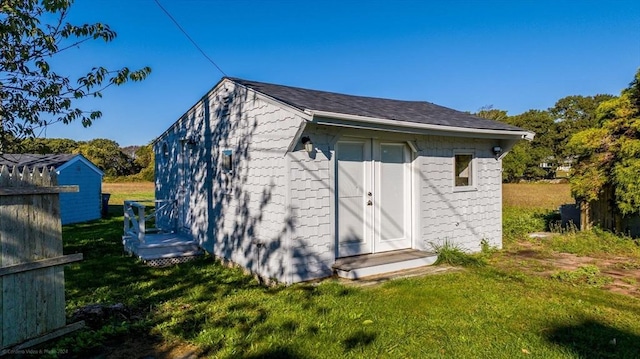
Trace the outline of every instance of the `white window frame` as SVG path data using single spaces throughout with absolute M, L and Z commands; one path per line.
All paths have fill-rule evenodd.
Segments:
M 161 157 L 164 162 L 168 161 L 170 155 L 170 151 L 168 143 L 165 141 L 163 141 L 160 152 L 161 152 Z
M 456 192 L 473 191 L 477 190 L 477 159 L 474 151 L 470 150 L 454 150 L 452 160 L 452 183 L 453 191 Z M 470 173 L 470 181 L 469 185 L 462 186 L 460 185 L 456 185 L 456 179 L 457 175 L 456 170 L 456 156 L 460 156 L 465 155 L 471 156 L 470 165 L 471 166 Z
M 233 150 L 229 149 L 222 149 L 220 155 L 220 169 L 222 173 L 227 174 L 232 174 L 234 169 L 234 155 Z

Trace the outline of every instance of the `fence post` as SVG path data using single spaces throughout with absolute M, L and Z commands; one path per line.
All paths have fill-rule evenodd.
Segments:
M 60 215 L 59 192 L 78 192 L 78 186 L 58 186 L 55 171 L 45 168 L 41 170 L 24 167 L 21 172 L 14 166 L 12 170 L 0 165 L 0 257 L 0 335 L 0 356 L 8 353 L 10 349 L 20 349 L 35 345 L 82 327 L 81 323 L 66 325 L 64 289 L 64 270 L 62 266 L 82 259 L 82 254 L 63 255 L 62 230 Z

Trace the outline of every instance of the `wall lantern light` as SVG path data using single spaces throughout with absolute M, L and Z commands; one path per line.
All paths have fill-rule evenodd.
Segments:
M 500 156 L 503 152 L 503 151 L 502 147 L 498 146 L 494 146 L 492 149 L 492 151 L 496 158 Z
M 306 137 L 302 137 L 301 141 L 303 145 L 306 152 L 310 153 L 312 152 L 314 148 L 313 143 L 309 137 L 305 136 Z
M 186 142 L 188 145 L 193 147 L 193 146 L 197 145 L 198 141 L 196 136 L 192 135 L 186 138 Z

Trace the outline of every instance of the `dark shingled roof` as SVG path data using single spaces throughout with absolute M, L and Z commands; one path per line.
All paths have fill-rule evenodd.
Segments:
M 380 119 L 395 120 L 421 124 L 447 126 L 474 129 L 481 129 L 511 131 L 526 131 L 520 128 L 496 121 L 481 118 L 459 111 L 422 101 L 407 101 L 349 95 L 273 84 L 272 84 L 227 77 L 232 81 L 278 100 L 300 110 L 324 111 L 350 115 L 362 116 Z
M 79 154 L 49 154 L 45 155 L 37 154 L 0 154 L 0 165 L 6 165 L 10 167 L 17 166 L 20 172 L 24 166 L 32 169 L 33 168 L 51 167 L 58 168 Z

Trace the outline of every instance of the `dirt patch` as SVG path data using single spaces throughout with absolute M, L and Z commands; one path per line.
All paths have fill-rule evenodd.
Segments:
M 521 241 L 514 244 L 512 248 L 505 252 L 496 264 L 500 266 L 519 269 L 531 274 L 550 277 L 553 273 L 563 270 L 568 271 L 574 271 L 584 266 L 591 265 L 598 267 L 602 275 L 606 276 L 612 280 L 602 288 L 610 291 L 640 298 L 640 261 L 634 258 L 615 256 L 600 258 L 602 257 L 578 256 L 573 254 L 550 251 L 539 245 L 528 241 Z
M 144 359 L 192 359 L 199 358 L 201 354 L 197 347 L 184 343 L 172 342 L 174 343 L 165 342 L 162 338 L 151 336 L 130 337 L 122 342 L 114 343 L 111 345 L 105 345 L 102 349 L 100 354 L 94 357 L 94 359 L 129 359 L 133 358 Z

